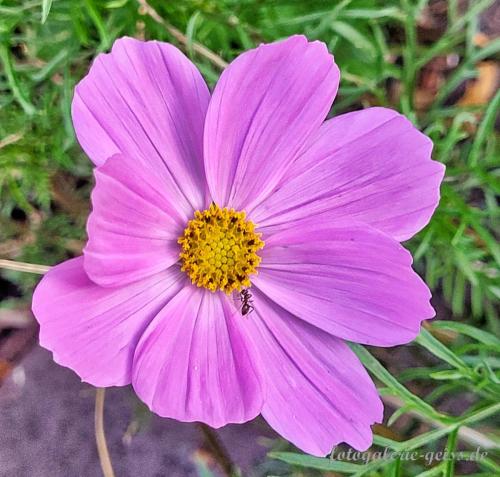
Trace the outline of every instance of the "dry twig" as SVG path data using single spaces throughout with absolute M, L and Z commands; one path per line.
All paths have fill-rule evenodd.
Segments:
M 140 13 L 149 15 L 153 20 L 165 27 L 169 34 L 185 47 L 190 45 L 195 52 L 204 57 L 221 69 L 225 69 L 229 64 L 218 55 L 198 42 L 189 42 L 188 38 L 179 30 L 163 19 L 151 5 L 145 0 L 137 0 L 140 6 Z

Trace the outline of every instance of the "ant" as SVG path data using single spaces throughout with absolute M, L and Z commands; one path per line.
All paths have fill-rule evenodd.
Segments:
M 250 314 L 254 309 L 253 303 L 252 296 L 249 290 L 247 289 L 242 289 L 240 293 L 240 297 L 242 304 L 241 312 L 242 316 L 245 316 Z

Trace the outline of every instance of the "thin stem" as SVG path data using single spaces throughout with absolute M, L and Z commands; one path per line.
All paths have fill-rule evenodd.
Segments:
M 217 435 L 212 428 L 207 425 L 203 423 L 198 423 L 198 426 L 203 434 L 205 439 L 206 443 L 210 449 L 215 459 L 221 467 L 224 473 L 228 477 L 232 477 L 237 475 L 235 467 L 225 448 Z
M 445 462 L 444 477 L 454 477 L 455 459 L 453 455 L 455 452 L 457 444 L 457 438 L 459 430 L 458 426 L 455 430 L 450 433 L 448 437 L 447 448 L 447 452 L 448 456 Z
M 190 45 L 193 50 L 210 61 L 221 69 L 225 69 L 229 64 L 220 57 L 220 56 L 198 42 L 189 42 L 187 37 L 179 30 L 163 19 L 153 7 L 145 0 L 137 0 L 142 10 L 142 12 L 148 15 L 155 21 L 165 27 L 169 34 L 173 37 L 180 43 L 185 46 Z
M 5 269 L 23 272 L 34 273 L 39 274 L 43 274 L 50 270 L 50 266 L 41 265 L 4 259 L 0 259 L 0 269 Z
M 102 470 L 104 477 L 115 477 L 111 461 L 106 442 L 104 430 L 104 412 L 105 388 L 96 388 L 95 415 L 95 432 L 97 449 Z
M 20 87 L 16 77 L 12 63 L 10 52 L 6 44 L 0 42 L 0 63 L 3 67 L 9 86 L 14 97 L 27 115 L 32 117 L 36 112 L 36 108 L 25 96 Z
M 469 445 L 482 447 L 486 449 L 492 449 L 498 446 L 497 442 L 496 442 L 487 436 L 476 430 L 465 426 L 460 423 L 460 426 L 457 433 L 458 439 L 469 444 Z M 407 410 L 406 414 L 410 415 L 439 429 L 449 428 L 450 430 L 458 424 L 445 424 L 437 420 L 432 419 L 415 410 Z M 401 399 L 394 396 L 385 395 L 381 397 L 385 403 L 396 408 L 399 408 L 405 406 L 405 402 Z

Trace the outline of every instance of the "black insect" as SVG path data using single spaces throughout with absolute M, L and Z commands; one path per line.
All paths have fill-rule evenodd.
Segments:
M 241 310 L 242 317 L 250 314 L 254 309 L 253 303 L 252 296 L 249 290 L 247 289 L 242 289 L 240 293 L 240 297 L 242 305 Z

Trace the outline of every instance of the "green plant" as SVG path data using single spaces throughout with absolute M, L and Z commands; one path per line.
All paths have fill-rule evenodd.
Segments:
M 448 166 L 440 205 L 430 224 L 407 245 L 415 256 L 415 266 L 433 290 L 439 314 L 410 349 L 418 358 L 403 371 L 393 370 L 390 356 L 383 359 L 384 366 L 361 346 L 354 349 L 380 385 L 389 405 L 397 409 L 388 422 L 392 427 L 404 416 L 430 429 L 416 434 L 414 425 L 401 426 L 402 442 L 376 435 L 375 448 L 389 448 L 395 451 L 440 449 L 473 451 L 478 444 L 498 445 L 498 439 L 487 430 L 470 429 L 497 414 L 500 389 L 498 357 L 500 326 L 495 305 L 500 295 L 497 196 L 500 192 L 498 138 L 494 127 L 499 108 L 500 92 L 484 105 L 464 106 L 449 100 L 456 88 L 477 75 L 476 63 L 499 56 L 500 38 L 479 47 L 476 43 L 479 16 L 493 0 L 475 0 L 462 12 L 456 0 L 447 1 L 448 21 L 437 39 L 431 42 L 419 39 L 419 20 L 428 5 L 427 0 L 356 0 L 299 2 L 292 0 L 187 0 L 176 2 L 121 0 L 85 0 L 81 2 L 21 0 L 0 1 L 0 256 L 49 266 L 79 252 L 85 240 L 85 223 L 92 180 L 90 163 L 76 143 L 71 122 L 70 109 L 73 88 L 98 52 L 107 50 L 117 36 L 129 35 L 175 42 L 188 53 L 212 87 L 225 64 L 245 49 L 298 32 L 326 42 L 342 69 L 342 84 L 332 114 L 375 104 L 399 109 L 434 140 L 434 158 Z M 354 476 L 455 475 L 456 465 L 451 459 L 428 465 L 424 458 L 409 462 L 399 456 L 362 463 L 316 458 L 280 450 L 280 443 L 270 456 L 288 463 L 291 468 L 308 468 L 310 473 L 328 471 Z M 426 65 L 440 55 L 454 55 L 459 59 L 430 103 L 423 109 L 415 102 L 421 87 L 419 81 Z M 3 274 L 25 292 L 21 300 L 28 301 L 36 278 L 28 274 L 10 271 Z M 500 467 L 491 454 L 475 464 L 478 475 L 500 474 Z M 458 416 L 440 410 L 447 398 L 465 403 Z

